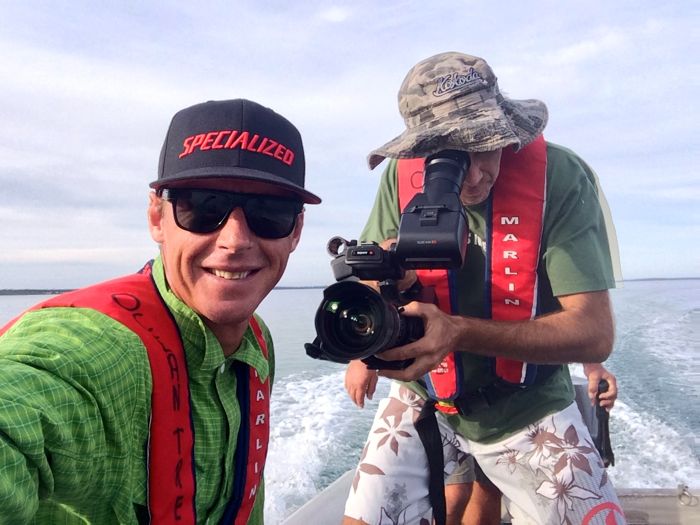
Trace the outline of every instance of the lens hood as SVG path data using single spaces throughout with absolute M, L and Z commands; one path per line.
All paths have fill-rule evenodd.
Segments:
M 340 281 L 324 289 L 324 298 L 316 314 L 315 325 L 321 347 L 327 359 L 339 362 L 367 358 L 390 348 L 415 340 L 422 335 L 422 323 L 420 319 L 404 317 L 399 314 L 397 307 L 372 288 L 356 281 Z

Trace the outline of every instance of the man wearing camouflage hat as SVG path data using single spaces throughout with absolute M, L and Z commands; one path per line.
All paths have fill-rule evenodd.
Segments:
M 612 352 L 614 329 L 608 289 L 614 287 L 614 231 L 603 211 L 607 209 L 592 169 L 571 150 L 546 142 L 541 135 L 548 118 L 546 106 L 538 100 L 512 100 L 501 95 L 494 73 L 482 58 L 449 51 L 423 60 L 409 71 L 398 93 L 399 105 L 407 130 L 369 155 L 370 169 L 389 157 L 372 211 L 360 239 L 382 243 L 397 236 L 401 209 L 421 187 L 424 158 L 447 149 L 467 151 L 471 161 L 459 194 L 471 229 L 466 260 L 461 270 L 410 272 L 400 285 L 407 286 L 416 280 L 437 290 L 437 304 L 413 302 L 405 306 L 402 314 L 423 319 L 425 334 L 421 339 L 379 354 L 386 360 L 415 359 L 412 365 L 401 371 L 380 370 L 378 374 L 394 379 L 388 398 L 381 401 L 346 504 L 344 523 L 415 523 L 446 522 L 442 481 L 471 453 L 487 477 L 506 495 L 515 523 L 622 523 L 624 519 L 615 493 L 576 406 L 567 362 L 600 363 Z M 373 392 L 377 373 L 358 361 L 349 364 L 346 385 L 355 402 Z

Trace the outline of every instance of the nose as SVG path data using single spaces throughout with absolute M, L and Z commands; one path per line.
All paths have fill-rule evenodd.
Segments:
M 248 249 L 252 247 L 256 237 L 249 227 L 242 209 L 237 206 L 229 215 L 222 227 L 218 230 L 217 241 L 217 245 L 228 250 L 237 251 Z
M 469 167 L 468 171 L 465 178 L 464 184 L 471 186 L 477 186 L 482 180 L 484 176 L 480 168 L 476 162 L 472 162 Z

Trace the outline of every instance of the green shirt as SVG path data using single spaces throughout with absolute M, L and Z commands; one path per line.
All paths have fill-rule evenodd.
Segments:
M 540 314 L 548 313 L 560 309 L 556 296 L 602 290 L 614 287 L 614 279 L 606 229 L 598 198 L 598 191 L 593 170 L 569 149 L 547 143 L 547 191 L 538 277 L 538 302 Z M 567 367 L 562 368 L 545 382 L 518 392 L 488 408 L 473 412 L 469 417 L 453 416 L 449 420 L 464 436 L 475 441 L 488 442 L 499 440 L 548 414 L 562 409 L 572 402 L 574 394 Z M 465 264 L 457 273 L 458 313 L 488 319 L 483 300 L 485 260 L 484 249 L 486 203 L 465 207 L 468 216 L 470 233 Z M 373 209 L 361 236 L 362 241 L 379 241 L 397 236 L 400 216 L 396 184 L 396 160 L 391 160 L 383 174 Z M 470 391 L 494 381 L 489 358 L 460 351 L 464 374 L 464 389 Z M 425 391 L 421 384 L 415 382 L 408 385 L 425 397 Z
M 24 314 L 0 339 L 0 524 L 117 524 L 146 523 L 147 445 L 152 380 L 147 353 L 138 336 L 116 321 L 95 310 L 80 308 L 48 308 Z M 201 318 L 169 290 L 159 258 L 154 262 L 153 273 L 159 291 L 175 318 L 182 335 L 187 360 L 195 437 L 196 506 L 199 523 L 219 523 L 232 491 L 236 442 L 241 412 L 236 396 L 236 377 L 230 366 L 237 360 L 254 367 L 263 380 L 274 374 L 273 344 L 267 327 L 260 322 L 269 350 L 269 361 L 265 359 L 249 327 L 239 349 L 227 358 L 213 333 L 205 326 Z M 249 524 L 263 524 L 264 487 L 260 488 Z

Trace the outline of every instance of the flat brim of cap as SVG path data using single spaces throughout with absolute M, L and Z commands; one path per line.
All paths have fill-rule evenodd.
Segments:
M 267 183 L 288 191 L 300 197 L 305 204 L 321 204 L 321 198 L 284 178 L 280 177 L 268 172 L 238 167 L 225 168 L 219 167 L 210 167 L 182 171 L 172 176 L 154 181 L 149 184 L 150 188 L 157 189 L 173 185 L 177 186 L 186 183 L 211 180 L 247 180 Z
M 484 107 L 459 114 L 454 114 L 446 118 L 431 120 L 407 129 L 400 135 L 370 153 L 368 157 L 369 168 L 373 169 L 386 158 L 422 158 L 446 149 L 453 149 L 472 152 L 491 151 L 513 145 L 518 149 L 532 142 L 543 130 L 547 122 L 547 108 L 540 100 L 513 100 L 505 99 L 499 104 L 494 103 Z

